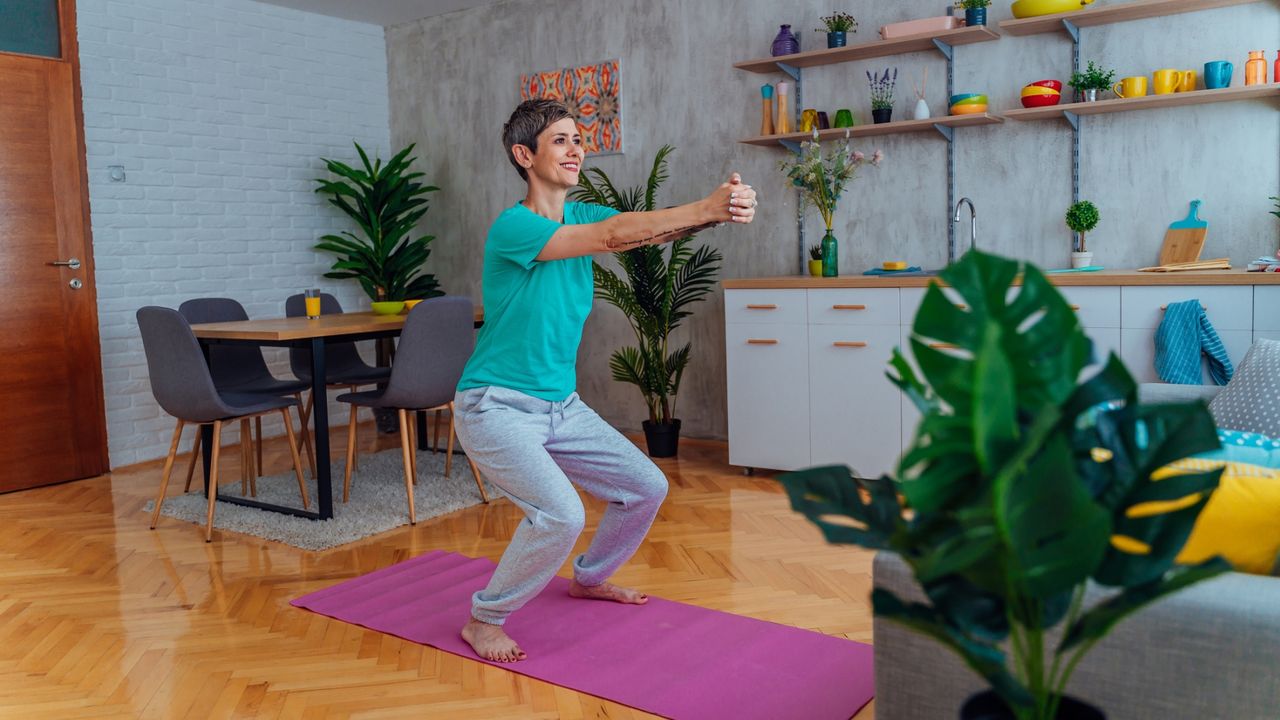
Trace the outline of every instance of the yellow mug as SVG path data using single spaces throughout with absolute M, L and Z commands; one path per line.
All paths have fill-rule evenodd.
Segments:
M 1178 87 L 1177 92 L 1187 92 L 1196 90 L 1197 80 L 1197 74 L 1195 70 L 1186 70 L 1181 72 L 1181 79 Z
M 1123 98 L 1141 97 L 1147 95 L 1147 79 L 1144 75 L 1124 78 L 1113 86 L 1112 90 L 1118 97 Z
M 1160 69 L 1153 72 L 1152 79 L 1152 86 L 1154 94 L 1159 95 L 1175 93 L 1181 89 L 1181 85 L 1183 81 L 1183 73 L 1177 69 Z
M 815 109 L 804 109 L 802 112 L 800 126 L 800 132 L 811 132 L 818 127 L 818 111 Z

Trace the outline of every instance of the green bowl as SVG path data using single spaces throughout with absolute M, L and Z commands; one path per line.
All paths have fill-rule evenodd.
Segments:
M 402 301 L 381 301 L 379 302 L 372 302 L 371 306 L 374 313 L 380 315 L 396 315 L 403 311 L 405 303 Z

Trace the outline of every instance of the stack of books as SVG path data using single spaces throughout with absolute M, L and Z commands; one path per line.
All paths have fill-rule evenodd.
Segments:
M 1275 256 L 1262 256 L 1248 264 L 1247 269 L 1250 272 L 1280 272 L 1280 252 Z

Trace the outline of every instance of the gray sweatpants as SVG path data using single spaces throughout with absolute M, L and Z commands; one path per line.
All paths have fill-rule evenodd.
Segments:
M 633 444 L 602 419 L 573 393 L 564 402 L 549 402 L 513 390 L 491 386 L 463 391 L 455 395 L 455 425 L 459 440 L 486 480 L 501 488 L 525 514 L 487 587 L 473 595 L 473 616 L 480 621 L 501 625 L 509 614 L 523 606 L 548 584 L 572 550 L 586 520 L 583 505 L 573 485 L 609 503 L 590 547 L 573 562 L 575 580 L 586 587 L 603 583 L 634 554 L 652 523 L 669 487 L 665 475 Z

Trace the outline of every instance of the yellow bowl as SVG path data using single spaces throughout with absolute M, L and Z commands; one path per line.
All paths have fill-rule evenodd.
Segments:
M 1060 91 L 1054 89 L 1049 87 L 1031 85 L 1024 87 L 1021 91 L 1021 97 L 1025 97 L 1039 95 L 1061 95 Z
M 406 312 L 410 310 L 422 301 L 421 299 L 410 299 L 404 301 L 404 307 Z
M 1012 13 L 1015 18 L 1025 18 L 1053 14 L 1071 12 L 1081 10 L 1086 5 L 1090 4 L 1094 0 L 1018 0 L 1012 4 Z
M 950 115 L 980 114 L 985 113 L 988 108 L 988 104 L 963 104 L 950 106 Z
M 371 303 L 371 307 L 374 313 L 380 315 L 396 315 L 403 311 L 405 304 L 403 301 L 379 301 Z

